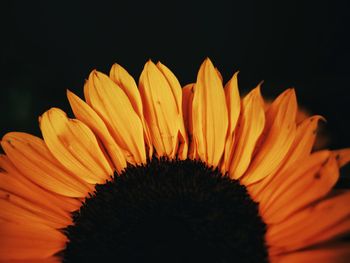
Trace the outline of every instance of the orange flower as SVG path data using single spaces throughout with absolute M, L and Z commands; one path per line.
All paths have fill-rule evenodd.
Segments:
M 294 89 L 288 89 L 279 96 L 265 109 L 259 86 L 241 99 L 238 91 L 237 74 L 223 87 L 221 75 L 207 58 L 200 67 L 196 82 L 182 88 L 173 73 L 164 64 L 147 62 L 141 75 L 138 88 L 133 78 L 118 64 L 113 65 L 109 77 L 97 71 L 92 71 L 84 87 L 85 102 L 68 90 L 67 95 L 76 119 L 70 119 L 61 109 L 53 108 L 41 115 L 40 123 L 43 139 L 25 133 L 11 132 L 2 137 L 1 145 L 6 155 L 0 156 L 0 262 L 68 262 L 106 260 L 113 256 L 121 262 L 149 261 L 158 262 L 181 262 L 210 260 L 214 262 L 318 262 L 350 262 L 350 244 L 341 241 L 341 237 L 350 232 L 350 191 L 336 192 L 332 189 L 339 177 L 339 168 L 350 160 L 350 149 L 312 152 L 320 116 L 310 116 L 298 124 L 296 120 L 298 108 Z

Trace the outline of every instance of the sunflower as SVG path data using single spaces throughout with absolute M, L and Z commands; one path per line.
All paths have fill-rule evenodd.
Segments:
M 84 86 L 84 101 L 68 90 L 67 94 L 75 119 L 71 119 L 59 108 L 51 108 L 38 119 L 43 139 L 22 132 L 10 132 L 2 138 L 1 145 L 5 153 L 0 159 L 0 262 L 128 262 L 338 262 L 350 262 L 350 245 L 345 239 L 350 230 L 350 191 L 332 189 L 339 177 L 339 169 L 350 160 L 350 149 L 312 151 L 320 116 L 311 116 L 299 123 L 295 120 L 298 108 L 294 89 L 287 89 L 266 108 L 259 86 L 240 99 L 236 72 L 224 87 L 222 77 L 210 60 L 206 59 L 200 67 L 196 82 L 182 88 L 174 74 L 164 64 L 147 61 L 141 74 L 138 87 L 132 77 L 118 63 L 112 66 L 109 76 L 95 70 L 91 72 Z

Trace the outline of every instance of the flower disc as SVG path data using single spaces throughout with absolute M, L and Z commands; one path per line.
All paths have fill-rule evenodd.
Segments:
M 74 213 L 74 224 L 66 229 L 66 234 L 70 240 L 64 253 L 65 262 L 106 262 L 112 260 L 120 262 L 267 262 L 267 252 L 264 237 L 266 231 L 265 225 L 258 213 L 258 205 L 251 200 L 244 186 L 240 185 L 238 181 L 230 179 L 219 172 L 208 167 L 203 162 L 188 160 L 181 160 L 154 159 L 144 166 L 130 166 L 119 176 L 115 176 L 112 180 L 102 185 L 97 185 L 95 193 L 89 197 L 79 211 Z

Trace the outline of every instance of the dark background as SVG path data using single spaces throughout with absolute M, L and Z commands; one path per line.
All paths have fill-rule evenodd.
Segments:
M 137 79 L 146 61 L 150 58 L 155 61 L 160 60 L 177 75 L 182 85 L 195 81 L 198 68 L 205 57 L 209 56 L 222 73 L 226 81 L 234 71 L 240 70 L 240 91 L 248 91 L 263 79 L 263 95 L 272 97 L 289 87 L 296 87 L 299 103 L 313 113 L 321 114 L 327 118 L 326 132 L 331 139 L 329 148 L 350 147 L 349 103 L 350 75 L 349 6 L 346 1 L 227 1 L 167 2 L 153 3 L 149 1 L 125 1 L 110 2 L 88 1 L 2 1 L 0 10 L 1 28 L 1 62 L 0 85 L 1 89 L 0 110 L 1 114 L 0 135 L 15 130 L 39 134 L 37 119 L 43 112 L 53 106 L 59 107 L 71 114 L 65 94 L 67 87 L 81 96 L 84 80 L 93 68 L 106 72 L 115 61 L 122 65 Z

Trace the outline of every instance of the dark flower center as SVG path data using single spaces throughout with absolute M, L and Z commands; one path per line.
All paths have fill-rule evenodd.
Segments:
M 208 168 L 204 163 L 190 160 L 179 160 L 153 159 L 145 166 L 130 166 L 119 176 L 115 175 L 114 179 L 102 185 L 97 185 L 95 193 L 88 198 L 79 210 L 73 214 L 74 225 L 68 227 L 65 231 L 69 241 L 63 255 L 64 262 L 212 262 L 267 262 L 267 250 L 264 239 L 266 227 L 258 213 L 258 204 L 252 201 L 244 186 L 240 185 L 238 181 L 222 175 L 219 171 Z

